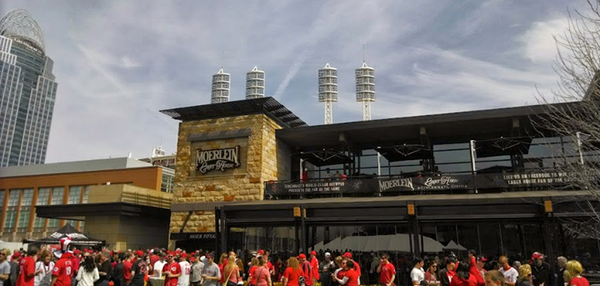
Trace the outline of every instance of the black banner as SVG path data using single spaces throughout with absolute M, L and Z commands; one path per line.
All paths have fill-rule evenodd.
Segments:
M 479 189 L 499 189 L 503 188 L 563 185 L 576 179 L 576 174 L 564 172 L 532 172 L 528 173 L 506 173 L 466 175 L 440 175 L 404 178 L 354 179 L 335 181 L 323 181 L 299 183 L 290 183 L 268 182 L 265 186 L 265 194 L 274 196 L 281 195 L 326 194 L 367 193 L 371 193 L 439 191 Z

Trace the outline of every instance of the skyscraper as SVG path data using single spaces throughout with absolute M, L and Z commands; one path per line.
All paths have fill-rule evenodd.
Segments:
M 42 31 L 37 23 L 27 11 L 18 9 L 7 13 L 0 21 L 0 167 L 16 165 L 43 164 L 45 160 L 57 88 L 55 77 L 52 73 L 53 62 L 45 53 L 44 39 Z

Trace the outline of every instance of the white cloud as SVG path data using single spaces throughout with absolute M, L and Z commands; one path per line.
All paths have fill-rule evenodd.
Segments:
M 555 41 L 553 36 L 561 36 L 565 31 L 568 26 L 568 19 L 563 15 L 558 18 L 542 22 L 535 22 L 531 24 L 529 28 L 519 39 L 523 46 L 523 53 L 526 58 L 536 63 L 545 63 L 552 62 L 555 60 L 557 53 Z
M 30 10 L 45 32 L 48 53 L 55 61 L 55 72 L 59 85 L 47 161 L 80 160 L 133 152 L 134 157 L 147 156 L 153 147 L 161 142 L 168 152 L 176 150 L 177 122 L 157 112 L 162 109 L 210 103 L 211 75 L 221 67 L 221 52 L 225 52 L 224 67 L 232 76 L 232 100 L 243 99 L 245 86 L 245 73 L 256 65 L 266 72 L 266 94 L 273 94 L 286 106 L 310 124 L 323 124 L 323 106 L 317 102 L 317 71 L 328 62 L 338 69 L 339 102 L 334 105 L 334 122 L 361 120 L 362 107 L 354 98 L 354 70 L 362 64 L 362 46 L 366 43 L 366 62 L 376 69 L 377 101 L 373 106 L 373 119 L 520 105 L 534 102 L 535 86 L 547 91 L 554 86 L 555 78 L 547 60 L 554 57 L 554 45 L 548 45 L 548 37 L 559 29 L 565 3 L 544 2 L 537 4 L 545 9 L 534 9 L 526 2 L 486 1 L 482 3 L 446 1 L 365 1 L 359 0 L 315 2 L 270 0 L 183 2 L 126 1 L 78 2 L 63 0 L 47 2 L 11 0 L 0 12 L 19 6 Z

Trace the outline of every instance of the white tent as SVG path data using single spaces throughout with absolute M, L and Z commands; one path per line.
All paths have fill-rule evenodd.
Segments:
M 363 250 L 365 247 L 367 243 L 369 236 L 348 236 L 341 240 L 341 245 L 340 249 Z
M 411 251 L 411 243 L 413 236 L 409 234 L 396 234 L 392 235 L 366 236 L 350 236 L 343 239 L 339 237 L 326 244 L 322 242 L 317 243 L 314 247 L 315 250 L 343 250 L 348 249 L 357 251 L 368 252 L 386 251 L 409 252 Z M 441 243 L 431 238 L 419 236 L 423 243 L 423 251 L 430 253 L 435 253 L 443 251 L 443 249 L 449 249 L 448 246 L 444 247 Z M 457 244 L 452 241 L 449 245 L 453 251 L 457 249 Z M 461 250 L 466 250 L 463 246 L 458 245 Z
M 452 240 L 444 247 L 444 249 L 451 250 L 466 251 L 467 249 L 461 245 L 459 244 L 458 244 Z

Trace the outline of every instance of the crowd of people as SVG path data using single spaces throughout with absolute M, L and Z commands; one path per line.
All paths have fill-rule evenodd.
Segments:
M 462 261 L 452 254 L 425 260 L 420 258 L 412 259 L 412 269 L 406 266 L 407 261 L 391 258 L 388 254 L 353 257 L 351 252 L 338 253 L 332 252 L 310 252 L 308 256 L 302 253 L 297 256 L 271 256 L 268 250 L 260 250 L 254 253 L 242 253 L 240 258 L 236 252 L 223 253 L 215 260 L 214 253 L 206 251 L 187 252 L 179 249 L 172 251 L 157 248 L 144 250 L 112 251 L 104 250 L 78 249 L 70 247 L 70 240 L 66 238 L 60 241 L 60 249 L 53 251 L 46 249 L 41 251 L 31 246 L 27 252 L 7 249 L 0 250 L 0 286 L 236 286 L 240 285 L 259 286 L 272 286 L 276 283 L 282 286 L 348 286 L 371 285 L 394 286 L 398 285 L 411 286 L 589 286 L 587 279 L 582 277 L 583 269 L 579 261 L 558 257 L 556 269 L 552 269 L 540 253 L 534 252 L 528 264 L 515 261 L 510 265 L 508 257 L 502 256 L 492 262 L 471 250 Z

